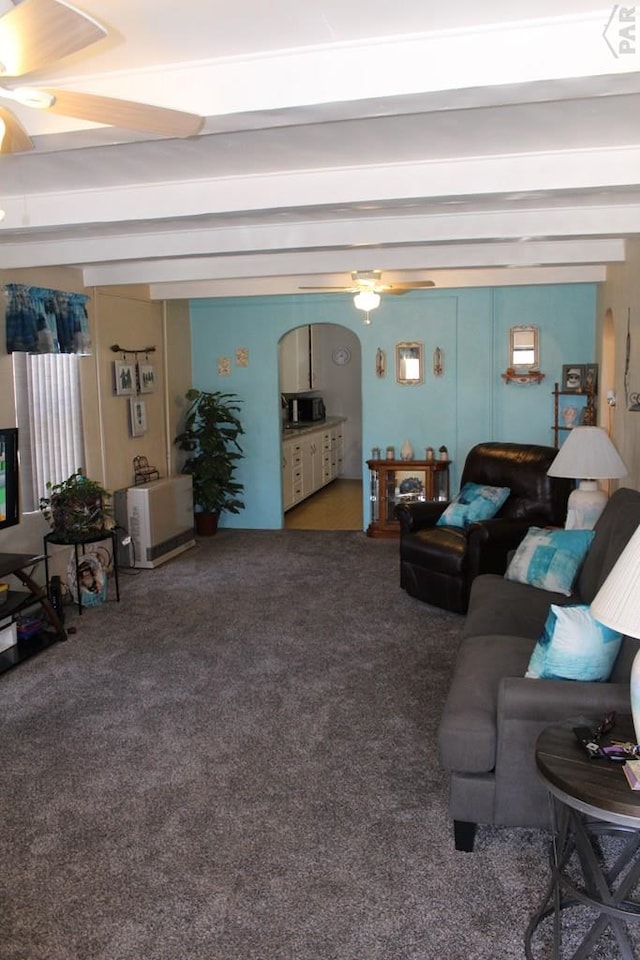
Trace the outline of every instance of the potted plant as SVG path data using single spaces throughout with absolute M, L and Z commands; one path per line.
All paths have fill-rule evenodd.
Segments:
M 244 454 L 237 438 L 245 433 L 238 417 L 240 399 L 234 394 L 190 389 L 185 396 L 190 405 L 186 412 L 183 431 L 176 437 L 175 442 L 179 448 L 189 454 L 182 468 L 182 473 L 191 474 L 193 481 L 196 531 L 201 535 L 210 535 L 216 533 L 219 515 L 224 511 L 236 514 L 245 506 L 240 496 L 243 492 L 243 485 L 234 479 L 234 473 L 237 462 Z
M 48 481 L 47 486 L 48 497 L 41 497 L 39 506 L 57 539 L 62 542 L 71 542 L 98 535 L 110 526 L 111 518 L 110 502 L 111 494 L 98 483 L 85 477 L 80 469 L 65 480 L 54 484 Z

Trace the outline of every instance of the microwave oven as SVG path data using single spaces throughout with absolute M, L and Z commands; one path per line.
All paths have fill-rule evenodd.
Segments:
M 321 397 L 297 397 L 294 401 L 290 401 L 290 420 L 301 422 L 312 422 L 325 420 L 326 414 L 325 405 Z M 297 418 L 295 416 L 297 406 Z

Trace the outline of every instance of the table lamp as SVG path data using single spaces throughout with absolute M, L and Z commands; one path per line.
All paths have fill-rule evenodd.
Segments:
M 598 486 L 598 480 L 620 478 L 627 475 L 627 468 L 604 428 L 593 426 L 580 426 L 572 429 L 547 472 L 549 476 L 568 478 L 579 480 L 579 486 L 569 495 L 566 529 L 592 529 L 606 503 L 607 496 Z
M 639 525 L 591 604 L 590 611 L 594 619 L 623 634 L 635 638 L 640 638 L 640 527 Z M 640 743 L 640 648 L 633 661 L 630 677 L 630 693 L 631 707 L 636 739 L 636 743 Z

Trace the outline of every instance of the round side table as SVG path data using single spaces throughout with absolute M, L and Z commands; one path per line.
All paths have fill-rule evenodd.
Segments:
M 87 545 L 107 541 L 111 542 L 112 563 L 116 596 L 116 601 L 120 600 L 117 560 L 117 538 L 116 531 L 112 529 L 106 529 L 89 536 L 62 539 L 52 532 L 44 536 L 45 577 L 48 587 L 49 581 L 49 544 L 73 547 L 74 551 L 75 572 L 79 614 L 82 615 L 83 607 L 80 583 L 80 564 Z
M 610 929 L 625 960 L 638 960 L 626 924 L 640 921 L 640 900 L 633 899 L 634 890 L 640 881 L 640 792 L 632 791 L 626 779 L 622 764 L 603 758 L 590 759 L 573 734 L 573 727 L 585 725 L 596 728 L 599 718 L 580 718 L 548 727 L 539 736 L 536 746 L 536 761 L 539 773 L 549 792 L 553 833 L 550 854 L 551 879 L 542 904 L 531 920 L 525 935 L 525 953 L 528 960 L 533 960 L 532 942 L 541 921 L 553 916 L 553 959 L 563 958 L 563 922 L 569 924 L 569 916 L 562 911 L 581 905 L 591 908 L 581 944 L 570 955 L 573 960 L 586 960 L 606 930 Z M 635 741 L 631 717 L 619 716 L 611 734 L 612 740 Z M 605 851 L 606 837 L 616 837 L 615 855 L 608 859 Z

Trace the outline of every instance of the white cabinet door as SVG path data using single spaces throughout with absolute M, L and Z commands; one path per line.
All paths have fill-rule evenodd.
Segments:
M 320 343 L 321 331 L 318 324 L 312 324 L 309 328 L 310 356 L 310 385 L 312 389 L 318 390 L 323 388 L 325 379 L 322 364 L 322 352 L 320 348 Z
M 310 329 L 307 325 L 295 329 L 286 334 L 280 342 L 279 359 L 280 393 L 294 393 L 309 390 L 311 386 L 310 341 Z
M 300 442 L 296 441 L 283 442 L 282 449 L 282 474 L 283 506 L 284 512 L 303 499 L 302 451 Z

